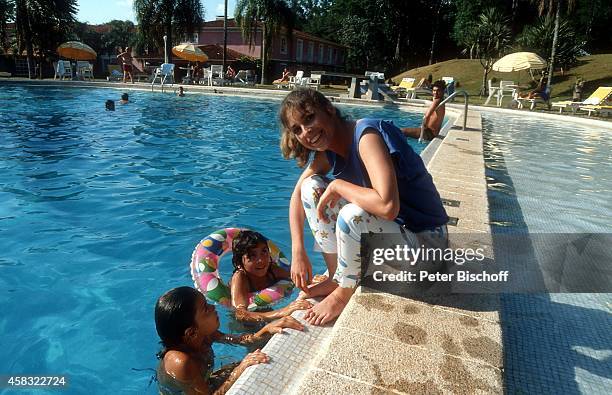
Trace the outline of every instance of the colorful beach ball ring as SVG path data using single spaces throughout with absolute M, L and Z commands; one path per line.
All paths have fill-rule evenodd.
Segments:
M 223 281 L 219 273 L 219 263 L 223 255 L 231 253 L 234 238 L 238 236 L 243 229 L 235 228 L 227 228 L 213 232 L 198 243 L 193 251 L 190 266 L 195 287 L 210 300 L 220 304 L 229 306 L 231 302 L 230 289 Z M 248 310 L 251 310 L 271 305 L 290 294 L 294 287 L 292 281 L 282 280 L 272 286 L 257 292 L 250 293 Z M 266 238 L 268 247 L 273 264 L 283 269 L 290 270 L 290 263 L 274 242 Z

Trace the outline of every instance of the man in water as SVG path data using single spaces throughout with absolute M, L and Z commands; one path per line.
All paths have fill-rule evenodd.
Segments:
M 125 104 L 129 103 L 129 97 L 127 93 L 122 93 L 120 102 L 121 104 Z
M 432 84 L 432 94 L 433 96 L 432 103 L 425 114 L 423 120 L 423 136 L 421 136 L 421 127 L 417 128 L 401 128 L 404 135 L 418 139 L 421 137 L 426 140 L 431 140 L 439 134 L 445 114 L 445 106 L 443 105 L 437 108 L 443 99 L 446 86 L 445 81 L 439 80 Z

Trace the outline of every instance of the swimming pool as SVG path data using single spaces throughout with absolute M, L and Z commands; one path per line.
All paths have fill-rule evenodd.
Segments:
M 610 166 L 612 149 L 612 128 L 591 127 L 571 122 L 488 112 L 483 115 L 484 137 L 484 150 L 491 224 L 493 233 L 611 233 L 612 229 L 612 170 Z M 558 293 L 530 295 L 503 295 L 501 316 L 504 345 L 505 386 L 508 393 L 575 393 L 608 394 L 611 386 L 612 326 L 612 294 L 581 294 Z
M 72 393 L 157 393 L 150 381 L 158 347 L 153 318 L 153 306 L 158 296 L 172 287 L 192 284 L 187 267 L 194 244 L 212 231 L 229 226 L 244 226 L 257 229 L 275 241 L 287 254 L 290 250 L 287 216 L 289 196 L 300 171 L 293 162 L 283 160 L 279 152 L 276 116 L 279 100 L 223 96 L 189 95 L 183 98 L 137 91 L 129 92 L 132 102 L 112 112 L 104 112 L 104 101 L 119 98 L 120 90 L 2 85 L 0 92 L 0 118 L 3 122 L 0 143 L 0 230 L 2 249 L 0 256 L 0 301 L 3 308 L 0 326 L 3 335 L 0 368 L 2 374 L 64 374 L 69 376 Z M 421 114 L 376 107 L 340 106 L 348 116 L 389 118 L 399 125 L 417 126 L 420 122 Z M 216 345 L 216 367 L 243 358 L 245 348 Z M 222 330 L 239 331 L 245 330 L 219 308 Z M 323 270 L 323 261 L 312 253 L 316 272 Z M 418 152 L 424 147 L 412 141 Z

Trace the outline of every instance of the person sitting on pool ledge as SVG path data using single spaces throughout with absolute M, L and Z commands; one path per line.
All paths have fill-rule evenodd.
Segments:
M 297 300 L 280 309 L 264 312 L 253 312 L 246 310 L 249 303 L 249 293 L 259 291 L 272 286 L 280 280 L 290 280 L 290 273 L 284 269 L 272 264 L 272 260 L 265 237 L 257 232 L 244 229 L 233 241 L 232 250 L 232 261 L 234 268 L 234 273 L 230 282 L 231 298 L 232 305 L 236 310 L 236 319 L 240 321 L 268 321 L 290 315 L 294 311 L 307 309 L 313 306 L 307 300 Z
M 267 339 L 270 335 L 283 332 L 284 327 L 303 331 L 303 325 L 291 317 L 286 317 L 266 325 L 255 334 L 235 335 L 222 334 L 219 330 L 219 318 L 213 305 L 207 304 L 205 297 L 192 287 L 178 287 L 167 292 L 158 299 L 155 308 L 155 324 L 163 349 L 157 355 L 160 361 L 157 371 L 158 386 L 160 394 L 211 394 L 210 382 L 214 360 L 213 350 L 211 346 L 213 342 L 220 342 L 244 345 L 258 343 Z M 252 365 L 268 362 L 268 356 L 258 349 L 245 357 L 231 372 L 225 382 L 213 393 L 224 394 L 238 378 L 246 368 Z
M 295 284 L 304 291 L 306 297 L 327 295 L 322 301 L 307 311 L 304 317 L 307 322 L 316 325 L 326 324 L 340 315 L 359 283 L 361 274 L 360 248 L 362 233 L 402 233 L 410 246 L 439 247 L 447 244 L 447 215 L 435 186 L 420 157 L 408 144 L 401 131 L 390 122 L 373 119 L 350 120 L 343 117 L 338 109 L 320 92 L 310 89 L 299 89 L 288 94 L 281 105 L 279 115 L 282 129 L 281 150 L 285 159 L 296 158 L 299 167 L 308 165 L 296 183 L 290 202 L 289 216 L 292 244 L 291 277 Z M 304 246 L 303 227 L 305 217 L 332 277 L 311 286 L 312 268 Z M 336 179 L 331 180 L 324 176 L 331 171 Z
M 430 106 L 423 117 L 423 136 L 421 136 L 422 127 L 414 128 L 401 128 L 402 133 L 406 136 L 417 139 L 422 138 L 425 140 L 431 140 L 438 136 L 445 114 L 445 104 L 437 108 L 443 99 L 446 86 L 445 81 L 439 80 L 432 84 L 432 92 L 433 98 Z

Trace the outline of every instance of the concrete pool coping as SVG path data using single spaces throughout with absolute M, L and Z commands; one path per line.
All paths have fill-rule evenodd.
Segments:
M 501 327 L 499 321 L 499 300 L 496 296 L 470 295 L 415 300 L 378 292 L 360 287 L 334 325 L 321 328 L 307 326 L 305 334 L 290 330 L 273 337 L 263 350 L 271 356 L 270 364 L 250 367 L 230 390 L 232 394 L 277 393 L 318 394 L 332 392 L 347 394 L 371 392 L 403 393 L 424 392 L 476 392 L 499 393 L 503 391 Z M 443 199 L 460 204 L 446 207 L 448 214 L 456 220 L 456 226 L 449 227 L 449 233 L 490 233 L 482 148 L 482 125 L 480 113 L 469 111 L 466 131 L 461 130 L 463 115 L 450 104 L 447 111 L 457 116 L 440 138 L 434 140 L 423 156 Z M 28 84 L 79 87 L 97 87 L 130 90 L 150 90 L 150 84 L 128 84 L 101 82 L 41 81 L 25 80 Z M 223 94 L 257 97 L 279 97 L 288 91 L 222 87 L 198 87 L 198 93 Z M 333 102 L 375 106 L 389 105 L 382 103 L 334 98 Z M 401 104 L 396 107 L 424 108 L 426 101 L 414 101 Z M 299 320 L 304 312 L 295 312 Z M 12 83 L 19 82 L 11 79 L 5 81 Z

